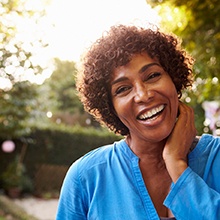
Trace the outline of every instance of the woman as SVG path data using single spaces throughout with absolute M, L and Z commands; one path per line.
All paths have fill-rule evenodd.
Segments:
M 181 49 L 176 38 L 162 33 L 158 30 L 145 29 L 140 27 L 119 25 L 114 27 L 94 44 L 85 56 L 82 71 L 78 75 L 77 86 L 81 100 L 87 110 L 99 121 L 117 134 L 124 135 L 124 139 L 107 146 L 104 146 L 90 152 L 75 162 L 69 170 L 62 186 L 57 216 L 57 220 L 72 219 L 107 220 L 118 219 L 123 220 L 131 219 L 140 220 L 176 219 L 180 220 L 197 219 L 220 219 L 220 140 L 209 135 L 203 135 L 199 141 L 196 137 L 196 130 L 194 124 L 194 114 L 192 109 L 179 101 L 183 90 L 192 84 L 192 69 L 193 59 Z

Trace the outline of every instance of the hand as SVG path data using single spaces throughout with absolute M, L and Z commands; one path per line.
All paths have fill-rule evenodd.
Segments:
M 165 162 L 168 172 L 174 183 L 175 182 L 176 182 L 179 177 L 188 166 L 187 161 L 187 157 L 189 150 L 196 135 L 196 130 L 194 122 L 194 113 L 193 109 L 188 106 L 187 105 L 180 102 L 179 105 L 179 116 L 177 120 L 176 124 L 173 130 L 167 140 L 163 151 L 163 158 Z

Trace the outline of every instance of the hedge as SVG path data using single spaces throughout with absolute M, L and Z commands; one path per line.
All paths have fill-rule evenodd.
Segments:
M 121 139 L 123 137 L 114 134 L 104 129 L 100 128 L 84 128 L 77 126 L 70 128 L 59 126 L 40 128 L 35 129 L 25 140 L 29 140 L 26 152 L 24 158 L 24 163 L 26 167 L 28 175 L 32 178 L 34 178 L 38 169 L 40 165 L 45 164 L 53 165 L 58 166 L 69 166 L 77 159 L 83 155 L 91 150 L 96 148 L 113 142 Z M 5 153 L 2 151 L 0 151 L 0 159 L 1 163 L 0 170 L 0 175 L 5 169 L 8 163 L 13 160 L 14 157 L 22 151 L 22 144 L 21 140 L 14 140 L 16 146 L 16 150 L 12 153 Z
M 51 129 L 45 128 L 47 129 L 36 130 L 31 136 L 33 143 L 29 144 L 28 150 L 25 158 L 26 163 L 31 163 L 34 161 L 37 163 L 46 163 L 60 165 L 70 165 L 74 161 L 86 153 L 93 149 L 101 146 L 107 144 L 111 143 L 117 140 L 121 139 L 121 137 L 109 132 L 102 129 L 97 129 L 91 128 L 87 129 L 76 126 L 70 129 L 56 129 L 58 128 Z

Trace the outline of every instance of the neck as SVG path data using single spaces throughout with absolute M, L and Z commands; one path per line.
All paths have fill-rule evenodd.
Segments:
M 126 141 L 131 150 L 141 159 L 149 161 L 150 161 L 151 164 L 154 160 L 157 163 L 161 161 L 163 161 L 162 154 L 165 144 L 166 140 L 163 140 L 159 142 L 152 142 L 137 140 L 133 138 L 130 137 L 132 136 L 127 136 L 126 139 Z
M 148 169 L 146 175 L 151 177 L 152 175 L 156 175 L 162 172 L 166 171 L 166 166 L 164 161 L 162 155 L 166 140 L 159 142 L 152 143 L 143 141 L 144 142 L 139 141 L 137 142 L 133 139 L 127 136 L 126 141 L 130 148 L 139 159 L 139 163 L 141 167 L 147 167 Z

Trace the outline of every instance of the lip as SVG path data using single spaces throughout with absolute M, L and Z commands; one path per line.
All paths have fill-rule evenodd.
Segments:
M 156 123 L 158 123 L 164 118 L 160 116 L 164 115 L 162 114 L 161 113 L 163 113 L 166 108 L 166 105 L 164 104 L 159 104 L 161 105 L 157 105 L 153 107 L 149 108 L 146 109 L 146 108 L 139 112 L 136 118 L 139 122 L 144 124 L 153 125 Z M 156 116 L 151 118 L 145 119 L 140 119 L 141 116 L 149 114 L 147 113 L 151 111 L 154 109 L 161 108 L 162 105 L 163 107 L 163 108 L 160 112 L 160 114 L 157 115 L 157 114 L 154 115 Z
M 150 113 L 149 112 L 153 111 L 152 110 L 160 108 L 162 111 L 165 107 L 165 105 L 164 104 L 160 104 L 160 105 L 153 106 L 153 107 L 141 110 L 138 114 L 136 118 L 140 120 L 140 118 L 142 115 L 146 115 Z

